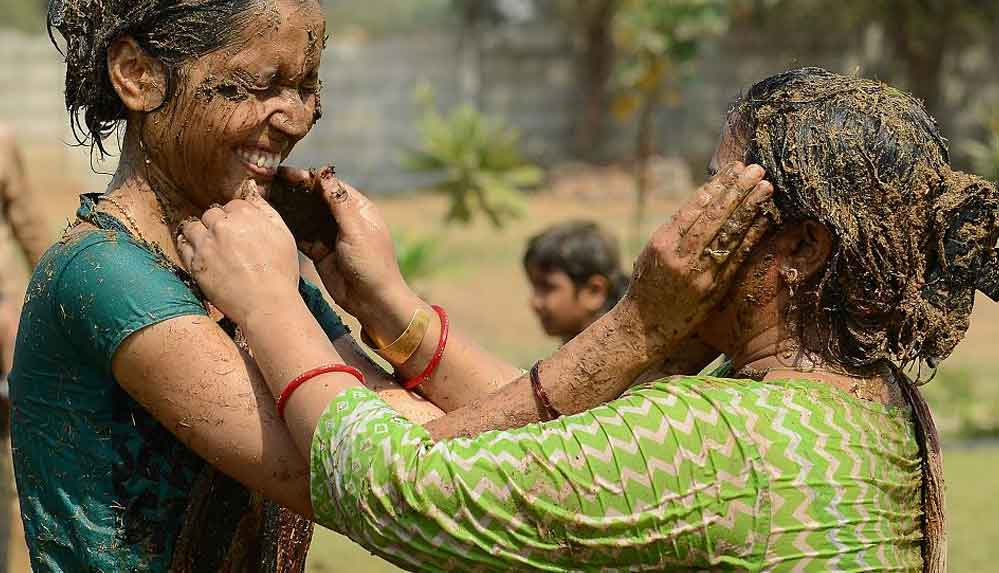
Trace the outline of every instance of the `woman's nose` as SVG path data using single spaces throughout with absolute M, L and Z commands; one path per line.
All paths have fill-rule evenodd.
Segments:
M 296 89 L 284 89 L 277 99 L 277 108 L 271 115 L 271 124 L 294 141 L 301 139 L 307 134 L 313 125 L 314 117 L 314 112 Z

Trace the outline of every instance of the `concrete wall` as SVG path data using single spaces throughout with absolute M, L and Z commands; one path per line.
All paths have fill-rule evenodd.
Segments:
M 443 30 L 435 34 L 364 41 L 354 38 L 333 40 L 323 62 L 325 118 L 299 147 L 293 160 L 312 166 L 333 160 L 341 173 L 370 191 L 395 192 L 415 187 L 421 182 L 399 166 L 404 150 L 418 144 L 415 128 L 421 111 L 412 98 L 417 86 L 428 81 L 437 93 L 438 103 L 446 107 L 468 99 L 476 102 L 486 113 L 502 115 L 523 133 L 526 153 L 547 166 L 568 159 L 573 123 L 579 101 L 570 51 L 562 34 L 542 29 L 512 28 L 484 36 L 478 50 L 462 49 L 458 33 Z M 733 37 L 707 47 L 696 67 L 697 73 L 679 89 L 679 105 L 665 109 L 658 121 L 662 149 L 699 163 L 707 158 L 715 142 L 722 115 L 738 92 L 765 75 L 796 65 L 821 65 L 839 72 L 855 71 L 892 82 L 899 66 L 885 50 L 877 28 L 859 32 L 850 45 L 818 45 L 807 49 L 782 47 L 771 38 Z M 31 152 L 45 154 L 53 168 L 81 173 L 90 188 L 100 188 L 107 177 L 90 175 L 88 150 L 63 145 L 73 141 L 62 102 L 63 63 L 46 37 L 30 37 L 0 29 L 0 121 L 12 123 Z M 999 70 L 994 45 L 981 45 L 947 62 L 945 133 L 955 142 L 978 135 L 982 115 L 988 106 L 999 106 Z M 613 155 L 626 158 L 631 148 L 631 126 L 619 125 L 609 147 Z M 97 167 L 107 172 L 113 165 Z

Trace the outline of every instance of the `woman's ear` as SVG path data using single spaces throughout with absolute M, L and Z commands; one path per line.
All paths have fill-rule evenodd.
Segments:
M 107 52 L 107 65 L 111 83 L 119 97 L 129 111 L 136 112 L 149 112 L 157 109 L 164 103 L 167 89 L 167 80 L 165 66 L 142 49 L 133 38 L 126 36 L 113 41 Z
M 788 225 L 777 239 L 777 251 L 782 267 L 796 270 L 802 280 L 806 280 L 825 267 L 834 247 L 834 238 L 825 226 L 814 220 L 807 220 L 799 224 Z
M 611 288 L 611 284 L 608 278 L 601 275 L 592 275 L 582 287 L 578 289 L 578 299 L 581 305 L 588 311 L 594 313 L 599 311 L 604 308 L 610 295 Z

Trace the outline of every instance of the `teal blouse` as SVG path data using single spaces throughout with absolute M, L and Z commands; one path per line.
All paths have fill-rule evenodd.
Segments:
M 254 564 L 245 571 L 265 571 L 275 545 L 262 533 L 268 520 L 279 519 L 278 510 L 215 470 L 175 437 L 116 384 L 110 367 L 119 344 L 138 330 L 176 317 L 208 314 L 188 278 L 154 250 L 134 239 L 118 221 L 95 210 L 94 197 L 84 195 L 78 216 L 100 228 L 60 241 L 43 257 L 28 286 L 10 381 L 15 472 L 31 562 L 35 572 L 109 572 L 181 570 L 215 572 L 241 555 Z M 303 281 L 299 291 L 331 340 L 346 333 L 346 328 L 315 287 Z

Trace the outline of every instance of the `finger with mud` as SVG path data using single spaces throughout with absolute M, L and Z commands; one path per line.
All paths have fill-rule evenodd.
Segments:
M 771 220 L 765 213 L 757 216 L 737 247 L 733 249 L 724 266 L 718 270 L 715 281 L 717 285 L 727 286 L 741 267 L 747 260 L 760 240 L 764 237 L 771 227 Z M 720 289 L 720 293 L 725 289 Z
M 681 256 L 698 254 L 715 238 L 723 224 L 738 210 L 757 187 L 763 176 L 763 169 L 757 165 L 752 165 L 744 169 L 735 176 L 734 180 L 728 179 L 729 183 L 719 194 L 715 195 L 709 206 L 702 211 L 700 217 L 681 238 L 678 247 Z
M 702 253 L 701 259 L 722 264 L 741 243 L 745 235 L 760 215 L 766 216 L 768 204 L 772 204 L 773 187 L 766 181 L 762 181 L 754 187 L 754 191 L 745 198 L 742 203 L 721 225 Z
M 219 204 L 215 204 L 203 213 L 201 219 L 205 227 L 212 228 L 220 222 L 225 220 L 228 217 L 226 213 Z
M 180 256 L 181 261 L 185 268 L 190 269 L 193 263 L 195 255 L 195 249 L 182 233 L 177 236 L 176 244 L 178 252 Z
M 210 236 L 209 230 L 201 220 L 194 217 L 189 217 L 181 223 L 179 229 L 184 238 L 196 249 Z
M 734 163 L 723 168 L 721 172 L 708 182 L 703 185 L 695 192 L 695 196 L 682 206 L 668 224 L 664 225 L 661 229 L 671 228 L 675 230 L 680 238 L 684 237 L 692 226 L 699 220 L 704 209 L 710 205 L 719 191 L 725 187 L 727 181 L 733 180 L 734 174 L 739 165 Z M 679 250 L 679 240 L 676 246 Z

